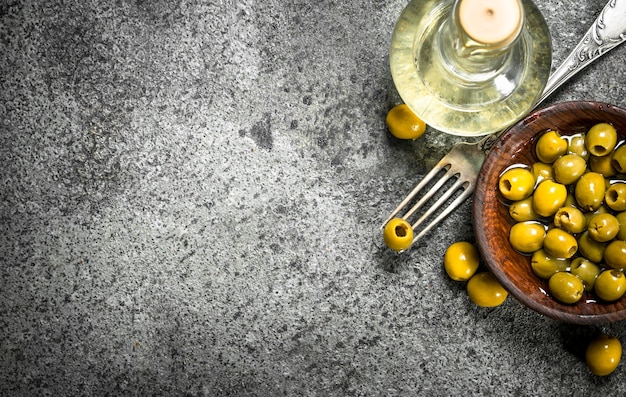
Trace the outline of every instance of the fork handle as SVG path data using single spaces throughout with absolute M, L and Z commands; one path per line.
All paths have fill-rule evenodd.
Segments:
M 591 63 L 618 45 L 626 41 L 626 0 L 610 0 L 605 6 L 598 17 L 591 26 L 583 38 L 560 66 L 549 78 L 542 95 L 535 106 L 538 105 L 570 78 Z

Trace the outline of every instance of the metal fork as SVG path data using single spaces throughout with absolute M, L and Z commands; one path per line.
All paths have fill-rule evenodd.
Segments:
M 454 145 L 450 152 L 440 160 L 388 217 L 383 224 L 382 228 L 418 197 L 419 193 L 431 183 L 435 183 L 401 218 L 407 220 L 418 211 L 447 184 L 453 183 L 412 225 L 414 232 L 413 245 L 466 200 L 473 193 L 479 172 L 486 155 L 503 131 L 490 135 L 474 143 L 462 142 Z M 535 108 L 564 83 L 591 63 L 626 40 L 626 0 L 610 0 L 578 44 L 561 65 L 549 78 L 541 97 L 535 105 Z M 427 225 L 420 229 L 423 223 L 437 212 L 441 206 L 452 199 L 451 203 Z M 433 179 L 440 173 L 445 173 L 437 180 Z

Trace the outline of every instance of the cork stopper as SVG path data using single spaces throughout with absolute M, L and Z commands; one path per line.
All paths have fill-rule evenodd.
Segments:
M 519 0 L 460 0 L 458 12 L 458 17 L 462 28 L 471 39 L 481 44 L 503 46 L 508 44 L 514 40 L 520 32 L 523 20 L 523 14 L 522 7 Z

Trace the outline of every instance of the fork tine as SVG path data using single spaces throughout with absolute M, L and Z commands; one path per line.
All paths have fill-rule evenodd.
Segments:
M 461 205 L 472 193 L 473 189 L 471 181 L 462 181 L 459 179 L 451 188 L 434 203 L 432 207 L 421 216 L 412 227 L 414 230 L 425 220 L 430 216 L 458 190 L 463 188 L 463 192 L 457 197 L 425 227 L 413 238 L 412 245 L 421 238 L 446 217 L 455 209 Z
M 450 166 L 450 163 L 445 157 L 437 163 L 424 177 L 396 208 L 389 216 L 382 225 L 381 229 L 403 209 L 424 187 L 442 170 L 449 170 Z M 407 219 L 407 214 L 403 218 Z
M 429 200 L 433 197 L 446 182 L 456 176 L 458 177 L 458 172 L 454 171 L 450 168 L 431 188 L 427 193 L 422 196 L 418 202 L 403 216 L 404 219 L 408 219 L 411 216 L 425 204 Z

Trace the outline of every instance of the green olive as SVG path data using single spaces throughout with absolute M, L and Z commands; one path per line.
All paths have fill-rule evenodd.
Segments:
M 588 231 L 584 231 L 578 238 L 578 248 L 581 255 L 591 261 L 596 263 L 600 263 L 603 259 L 605 248 L 606 250 L 607 243 L 599 242 L 591 238 Z
M 604 156 L 610 153 L 615 148 L 617 141 L 617 133 L 614 127 L 607 123 L 599 123 L 595 125 L 586 133 L 585 142 L 587 148 L 590 153 L 595 156 Z
M 619 146 L 613 153 L 612 160 L 612 165 L 615 170 L 620 173 L 626 173 L 626 144 Z
M 601 157 L 597 156 L 590 156 L 589 161 L 589 168 L 593 171 L 601 174 L 606 177 L 609 177 L 615 175 L 616 171 L 612 164 L 612 153 Z
M 604 257 L 604 262 L 610 267 L 614 269 L 626 270 L 626 241 L 622 240 L 614 240 L 606 246 L 603 257 Z
M 566 139 L 561 136 L 557 131 L 551 130 L 543 134 L 536 143 L 535 149 L 537 157 L 541 162 L 548 163 L 552 163 L 559 157 L 567 153 L 568 144 Z
M 533 207 L 536 213 L 544 217 L 551 217 L 556 213 L 558 209 L 562 207 L 567 197 L 567 188 L 562 184 L 549 180 L 547 180 L 540 183 L 535 190 L 533 194 Z
M 575 154 L 587 160 L 589 158 L 590 154 L 586 147 L 585 142 L 585 134 L 578 134 L 576 135 L 570 136 L 568 145 L 568 149 L 567 153 L 571 154 Z
M 578 242 L 574 236 L 564 230 L 557 228 L 549 229 L 545 236 L 543 246 L 544 250 L 550 255 L 559 258 L 571 258 L 578 250 Z
M 498 306 L 505 302 L 506 298 L 508 297 L 508 293 L 491 272 L 481 272 L 474 275 L 468 282 L 466 287 L 468 295 L 472 302 L 481 307 L 493 307 Z
M 559 228 L 571 233 L 575 234 L 580 233 L 584 231 L 587 223 L 584 214 L 578 208 L 565 206 L 559 209 L 556 213 L 554 217 L 554 225 Z
M 606 242 L 615 238 L 619 232 L 620 225 L 618 219 L 610 213 L 602 213 L 593 216 L 590 220 L 588 226 L 587 226 L 590 237 L 599 242 Z
M 514 224 L 511 228 L 509 235 L 509 240 L 513 248 L 524 253 L 532 253 L 542 248 L 544 239 L 546 234 L 544 226 L 537 222 L 529 221 Z
M 559 301 L 566 304 L 573 304 L 580 300 L 584 291 L 584 285 L 581 279 L 572 273 L 564 272 L 557 272 L 550 277 L 548 284 L 550 293 Z
M 539 277 L 544 279 L 548 279 L 555 273 L 559 271 L 565 271 L 570 265 L 569 259 L 557 258 L 547 254 L 543 248 L 534 252 L 531 258 L 531 266 L 534 273 Z
M 616 235 L 617 239 L 622 240 L 626 240 L 626 211 L 624 211 L 617 214 L 616 213 L 616 218 L 617 218 L 620 225 L 620 229 L 617 236 Z
M 621 271 L 613 269 L 608 269 L 601 272 L 596 279 L 594 286 L 594 292 L 602 300 L 610 302 L 620 299 L 626 291 L 626 277 Z
M 626 183 L 619 182 L 613 184 L 606 190 L 605 195 L 605 202 L 608 207 L 615 211 L 626 211 Z
M 512 219 L 518 222 L 522 222 L 526 221 L 537 220 L 541 218 L 534 210 L 532 204 L 532 196 L 527 198 L 513 203 L 509 206 L 509 213 Z
M 606 334 L 601 334 L 590 342 L 585 349 L 585 362 L 591 373 L 597 376 L 607 376 L 614 372 L 620 363 L 622 355 L 622 346 L 618 337 Z
M 545 180 L 554 179 L 554 176 L 552 164 L 549 164 L 541 162 L 534 162 L 531 167 L 531 171 L 534 177 L 537 184 Z
M 530 170 L 525 168 L 516 167 L 508 170 L 499 178 L 499 189 L 503 197 L 509 200 L 517 201 L 528 197 L 532 194 L 535 183 L 534 177 Z
M 566 207 L 573 207 L 578 208 L 578 205 L 576 201 L 575 196 L 574 194 L 568 193 L 566 200 L 563 206 Z
M 592 212 L 584 212 L 585 219 L 586 219 L 587 228 L 592 218 L 597 215 L 600 214 L 610 213 L 611 211 L 605 205 L 601 205 L 599 208 Z
M 560 157 L 553 163 L 554 176 L 556 181 L 562 184 L 567 185 L 572 184 L 578 180 L 586 171 L 587 167 L 587 163 L 584 158 L 574 154 L 567 154 Z
M 588 172 L 580 177 L 580 178 L 576 184 L 575 193 L 576 201 L 583 210 L 590 211 L 595 211 L 603 203 L 606 188 L 605 179 L 601 174 L 593 172 Z
M 446 250 L 444 257 L 444 269 L 450 278 L 456 281 L 467 281 L 473 276 L 478 268 L 480 259 L 478 251 L 474 245 L 469 242 L 463 241 L 452 243 Z
M 601 270 L 599 266 L 585 258 L 581 257 L 578 257 L 571 261 L 570 268 L 570 272 L 574 274 L 580 278 L 583 282 L 585 286 L 585 290 L 589 291 L 593 290 L 594 283 Z

